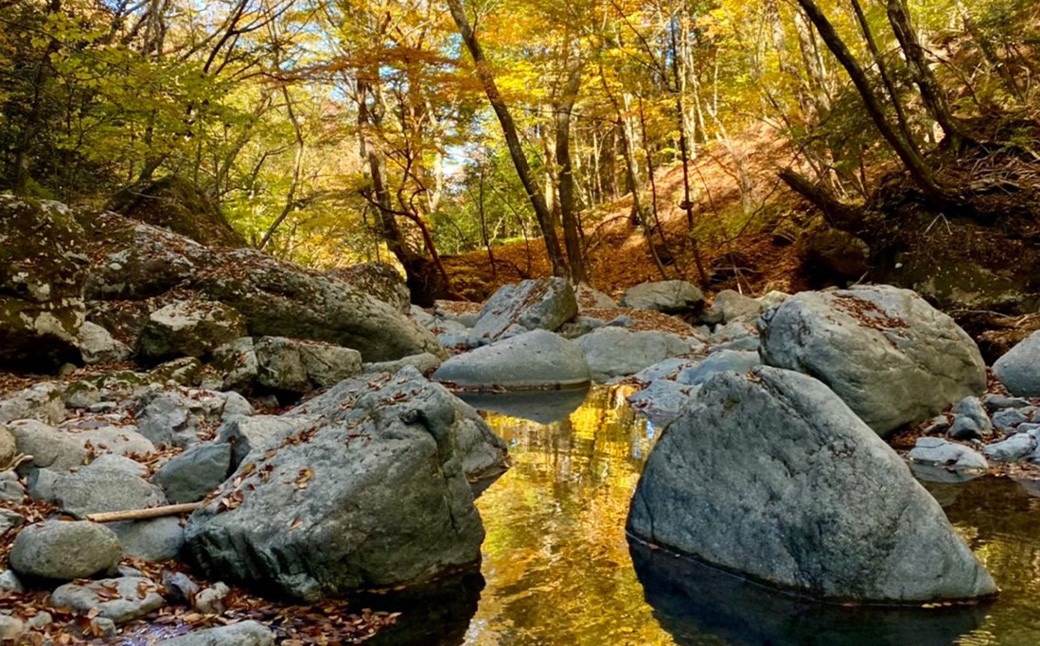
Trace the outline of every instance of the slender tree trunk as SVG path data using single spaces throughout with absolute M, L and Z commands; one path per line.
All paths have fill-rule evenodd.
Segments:
M 926 108 L 939 125 L 955 150 L 960 149 L 964 143 L 973 141 L 972 137 L 958 120 L 952 115 L 944 93 L 933 73 L 926 58 L 924 49 L 912 24 L 905 0 L 887 0 L 887 9 L 889 21 L 902 50 L 912 77 L 919 90 Z
M 905 141 L 919 154 L 919 150 L 910 128 L 908 119 L 901 101 L 894 81 L 877 44 L 863 10 L 858 0 L 850 0 L 865 41 L 887 91 L 892 105 L 895 111 L 898 126 Z
M 521 182 L 528 196 L 543 234 L 546 248 L 554 276 L 567 276 L 567 264 L 555 229 L 552 224 L 552 216 L 531 175 L 531 171 L 520 141 L 515 124 L 495 81 L 490 65 L 486 59 L 481 46 L 470 25 L 462 0 L 447 0 L 448 7 L 463 40 L 473 59 L 477 76 L 494 111 L 502 128 L 509 152 Z
M 278 229 L 288 217 L 296 209 L 296 194 L 299 188 L 306 147 L 301 125 L 293 107 L 292 99 L 287 87 L 283 84 L 281 88 L 283 97 L 286 103 L 286 109 L 295 134 L 295 150 L 293 170 L 291 181 L 282 210 L 269 227 L 258 244 L 258 248 L 262 250 L 268 245 Z
M 865 72 L 832 25 L 813 0 L 796 0 L 816 27 L 822 39 L 845 69 L 858 92 L 870 117 L 879 131 L 903 163 L 914 180 L 925 193 L 936 199 L 947 202 L 951 199 L 949 193 L 940 186 L 931 170 L 913 147 L 896 132 L 886 120 L 880 99 L 875 93 Z
M 559 201 L 564 235 L 564 240 L 570 271 L 571 280 L 577 285 L 584 279 L 584 269 L 583 248 L 578 221 L 579 216 L 576 201 L 576 194 L 570 148 L 571 132 L 571 116 L 580 86 L 583 64 L 578 51 L 570 51 L 565 67 L 566 76 L 559 101 L 555 107 L 555 155 L 558 172 Z

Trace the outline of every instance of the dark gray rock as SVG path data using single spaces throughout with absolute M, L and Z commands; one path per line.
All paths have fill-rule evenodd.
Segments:
M 55 501 L 63 511 L 77 518 L 84 518 L 90 514 L 148 508 L 165 504 L 166 498 L 158 487 L 136 476 L 120 471 L 119 470 L 83 470 L 83 471 L 60 476 L 54 487 Z
M 950 438 L 957 440 L 966 440 L 981 439 L 983 432 L 976 420 L 970 417 L 960 415 L 955 417 L 947 433 Z
M 565 279 L 555 277 L 546 279 L 533 279 L 503 286 L 485 303 L 475 324 L 469 334 L 470 345 L 474 346 L 487 344 L 534 330 L 555 331 L 578 314 L 578 308 L 574 293 Z
M 1030 421 L 1029 417 L 1020 410 L 1015 408 L 1009 408 L 993 413 L 992 422 L 996 428 L 1006 432 L 1012 430 L 1019 425 Z
M 152 520 L 115 522 L 107 525 L 116 534 L 123 548 L 124 555 L 148 562 L 162 562 L 179 558 L 184 542 L 184 530 L 179 517 L 165 517 Z
M 705 349 L 704 345 L 693 337 L 685 338 L 673 333 L 660 331 L 633 331 L 617 327 L 609 326 L 597 329 L 577 340 L 588 364 L 592 378 L 596 381 L 607 381 L 613 378 L 633 374 L 668 358 L 681 356 Z
M 414 369 L 406 368 L 392 378 L 373 381 L 362 379 L 343 382 L 297 412 L 307 415 L 317 410 L 333 411 L 320 426 L 303 429 L 261 455 L 253 454 L 214 501 L 193 514 L 188 521 L 185 546 L 202 570 L 305 599 L 316 599 L 361 588 L 415 583 L 479 561 L 483 530 L 457 450 L 454 429 L 457 415 L 453 397 L 443 388 L 425 381 Z
M 51 594 L 51 604 L 58 608 L 67 608 L 81 615 L 92 615 L 110 620 L 119 625 L 145 616 L 164 606 L 166 602 L 159 593 L 159 586 L 149 579 L 142 577 L 120 577 L 109 579 L 103 579 L 86 583 L 69 583 L 59 587 Z
M 993 369 L 996 376 L 1013 396 L 1024 397 L 1040 397 L 1040 331 L 1033 333 L 994 362 Z
M 984 471 L 988 469 L 988 463 L 982 455 L 966 446 L 948 441 L 937 437 L 922 437 L 917 440 L 914 447 L 906 456 L 913 462 L 927 466 L 936 466 L 950 468 L 956 470 L 980 470 Z
M 10 565 L 18 574 L 30 577 L 54 580 L 69 580 L 92 576 L 98 573 L 113 571 L 122 556 L 122 550 L 116 535 L 103 525 L 84 521 L 71 522 L 56 520 L 51 520 L 24 527 L 15 539 L 10 556 Z
M 915 481 L 905 463 L 829 389 L 809 376 L 762 366 L 747 376 L 725 371 L 704 384 L 686 412 L 661 437 L 649 458 L 632 502 L 627 526 L 632 533 L 654 544 L 691 555 L 718 566 L 818 598 L 851 601 L 899 602 L 973 598 L 995 594 L 997 589 L 991 577 L 952 528 L 936 501 Z
M 139 406 L 136 415 L 139 432 L 156 445 L 170 445 L 183 447 L 196 443 L 199 429 L 199 419 L 178 393 L 160 393 L 152 398 L 141 401 L 146 402 L 143 407 Z
M 255 621 L 246 621 L 235 624 L 207 629 L 197 630 L 182 636 L 158 642 L 155 646 L 273 646 L 275 635 L 270 629 Z
M 159 469 L 151 481 L 163 489 L 169 502 L 174 504 L 200 501 L 218 487 L 229 475 L 231 464 L 231 445 L 226 443 L 199 444 L 173 458 Z
M 688 282 L 680 280 L 663 281 L 643 283 L 630 288 L 625 292 L 621 300 L 621 306 L 642 309 L 648 309 L 671 314 L 677 314 L 695 311 L 704 305 L 704 296 L 700 289 Z
M 317 426 L 318 418 L 298 415 L 286 416 L 257 415 L 257 416 L 233 419 L 221 426 L 214 442 L 228 444 L 231 448 L 231 470 L 237 469 L 251 452 L 255 451 L 260 454 L 279 445 L 284 439 L 305 428 Z
M 844 400 L 865 422 L 883 436 L 906 424 L 924 420 L 968 396 L 980 394 L 986 386 L 985 365 L 975 343 L 950 317 L 936 310 L 912 291 L 881 285 L 826 292 L 801 292 L 762 315 L 762 357 L 767 364 L 802 372 L 820 379 Z
M 1006 409 L 1019 409 L 1031 406 L 1029 400 L 1019 397 L 1011 397 L 1003 395 L 990 393 L 983 396 L 981 401 L 986 410 L 991 413 Z
M 982 452 L 989 460 L 996 462 L 1009 463 L 1027 459 L 1032 457 L 1037 447 L 1037 438 L 1026 432 L 1012 435 L 1004 440 L 992 443 L 983 447 Z
M 953 411 L 955 415 L 967 417 L 973 420 L 982 433 L 989 433 L 993 427 L 991 420 L 979 398 L 973 396 L 964 398 L 954 406 Z
M 220 303 L 196 300 L 178 300 L 152 312 L 138 340 L 137 349 L 139 357 L 147 361 L 156 362 L 182 357 L 207 357 L 217 348 L 246 334 L 245 318 L 232 308 Z
M 581 349 L 577 344 L 545 330 L 536 330 L 508 338 L 453 357 L 444 362 L 433 375 L 434 380 L 466 388 L 481 389 L 504 388 L 509 389 L 534 388 L 558 386 L 579 386 L 590 382 L 589 366 Z

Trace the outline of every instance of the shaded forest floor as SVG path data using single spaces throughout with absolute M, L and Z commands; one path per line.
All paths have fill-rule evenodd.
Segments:
M 586 242 L 588 283 L 617 298 L 629 287 L 647 281 L 678 278 L 689 280 L 709 293 L 729 288 L 755 296 L 775 289 L 790 292 L 808 288 L 802 256 L 795 242 L 797 232 L 808 220 L 806 204 L 777 178 L 777 169 L 792 154 L 787 143 L 769 140 L 765 134 L 757 133 L 734 142 L 732 152 L 743 157 L 750 190 L 742 199 L 738 170 L 732 153 L 718 143 L 699 148 L 697 157 L 688 167 L 694 223 L 693 230 L 707 281 L 703 280 L 698 270 L 685 211 L 681 207 L 685 195 L 681 163 L 658 168 L 655 174 L 656 192 L 647 182 L 645 200 L 648 212 L 655 191 L 658 217 L 665 240 L 654 230 L 649 242 L 641 225 L 631 219 L 632 194 L 581 213 Z M 455 291 L 467 300 L 482 301 L 503 284 L 551 274 L 546 252 L 540 237 L 491 247 L 493 267 L 486 249 L 443 258 Z M 651 250 L 651 244 L 662 262 L 659 268 Z

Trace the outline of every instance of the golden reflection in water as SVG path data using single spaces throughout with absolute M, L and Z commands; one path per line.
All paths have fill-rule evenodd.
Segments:
M 514 466 L 476 500 L 487 530 L 482 570 L 487 583 L 464 643 L 474 646 L 661 646 L 675 644 L 668 633 L 657 624 L 632 567 L 624 532 L 628 506 L 641 466 L 653 443 L 652 429 L 624 405 L 624 391 L 597 388 L 569 418 L 547 425 L 490 414 L 487 421 L 509 445 Z

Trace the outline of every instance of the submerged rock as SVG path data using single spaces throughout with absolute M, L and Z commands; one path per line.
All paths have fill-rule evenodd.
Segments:
M 456 356 L 444 362 L 434 373 L 433 378 L 438 381 L 472 389 L 492 389 L 496 388 L 517 389 L 584 385 L 590 381 L 589 367 L 580 347 L 575 343 L 546 330 L 536 330 L 505 339 Z
M 826 292 L 801 292 L 763 315 L 761 354 L 766 364 L 810 374 L 829 386 L 867 424 L 883 437 L 903 425 L 924 420 L 966 397 L 981 393 L 986 387 L 985 365 L 974 341 L 948 316 L 936 310 L 912 291 L 881 285 Z
M 823 599 L 869 602 L 917 602 L 942 599 L 968 599 L 997 593 L 992 578 L 949 524 L 937 502 L 914 480 L 906 464 L 827 387 L 806 375 L 761 366 L 748 375 L 724 372 L 705 383 L 684 414 L 663 434 L 648 461 L 632 501 L 627 528 L 642 539 L 768 583 Z
M 479 561 L 483 530 L 464 471 L 456 440 L 458 415 L 453 396 L 440 386 L 428 382 L 410 367 L 390 378 L 348 380 L 298 409 L 297 414 L 323 416 L 319 423 L 302 428 L 263 453 L 252 452 L 219 496 L 188 519 L 185 544 L 193 559 L 205 572 L 265 586 L 295 597 L 313 599 L 342 594 L 361 588 L 415 583 Z

